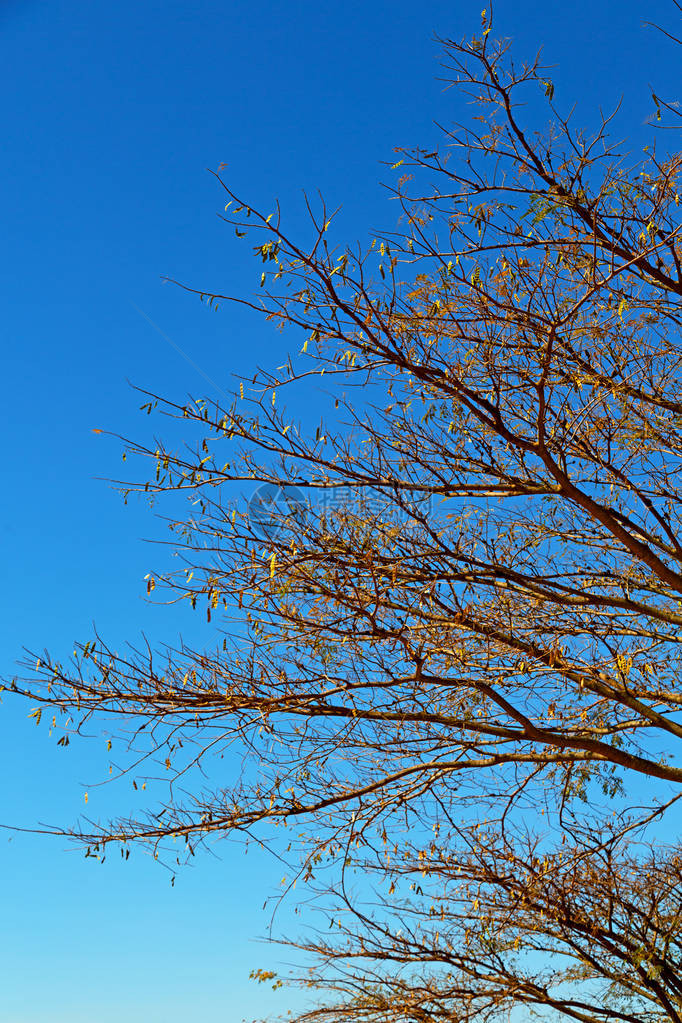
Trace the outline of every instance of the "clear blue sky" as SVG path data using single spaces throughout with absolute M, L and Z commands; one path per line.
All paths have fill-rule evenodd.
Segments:
M 127 506 L 99 479 L 120 473 L 120 444 L 92 433 L 94 427 L 145 437 L 150 427 L 125 379 L 183 398 L 189 392 L 211 394 L 207 383 L 132 307 L 137 304 L 217 383 L 260 362 L 282 362 L 283 337 L 237 309 L 215 313 L 159 280 L 164 273 L 208 289 L 250 290 L 258 271 L 217 217 L 222 197 L 205 169 L 226 162 L 229 183 L 264 207 L 279 197 L 293 224 L 301 221 L 300 189 L 321 189 L 331 204 L 344 203 L 342 224 L 349 240 L 392 225 L 394 214 L 377 186 L 394 145 L 431 142 L 433 120 L 464 114 L 460 103 L 437 82 L 435 34 L 457 36 L 477 30 L 483 2 L 360 2 L 130 2 L 6 0 L 0 4 L 0 62 L 4 103 L 0 173 L 2 236 L 2 459 L 2 635 L 0 671 L 10 675 L 23 645 L 67 655 L 75 638 L 89 638 L 92 620 L 116 644 L 145 630 L 152 640 L 173 640 L 180 629 L 200 640 L 207 630 L 177 613 L 164 614 L 144 603 L 142 578 L 160 559 L 144 540 L 162 532 L 143 504 Z M 273 965 L 283 954 L 253 942 L 268 929 L 262 903 L 282 875 L 275 860 L 224 842 L 219 860 L 204 856 L 171 887 L 166 872 L 141 856 L 97 866 L 54 840 L 0 833 L 0 1023 L 67 1023 L 173 1023 L 238 1020 L 289 1004 L 247 980 L 251 967 Z M 624 92 L 631 131 L 638 133 L 651 110 L 647 82 L 668 98 L 679 96 L 678 54 L 653 33 L 641 31 L 642 3 L 584 0 L 559 5 L 519 0 L 498 0 L 498 28 L 516 37 L 521 56 L 544 44 L 547 60 L 555 64 L 556 99 L 591 117 L 600 102 L 608 109 Z M 67 824 L 81 811 L 86 788 L 94 815 L 107 807 L 107 795 L 91 788 L 105 770 L 103 738 L 61 749 L 26 718 L 29 708 L 6 700 L 0 708 L 0 821 L 30 827 L 38 821 Z M 672 6 L 655 0 L 645 13 L 677 31 Z

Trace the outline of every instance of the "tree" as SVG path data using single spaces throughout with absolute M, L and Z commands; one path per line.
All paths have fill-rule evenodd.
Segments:
M 314 982 L 341 996 L 304 1015 L 306 1020 L 413 1020 L 499 1018 L 516 1008 L 583 1021 L 678 1018 L 680 998 L 680 855 L 676 852 L 631 844 L 629 829 L 604 828 L 597 833 L 578 827 L 559 851 L 547 851 L 536 836 L 500 833 L 495 827 L 478 834 L 462 834 L 456 849 L 441 834 L 424 849 L 412 845 L 393 868 L 393 887 L 403 892 L 381 900 L 382 913 L 368 914 L 344 887 L 338 907 L 345 909 L 340 935 L 321 934 L 304 947 L 317 955 Z M 362 867 L 385 876 L 386 862 L 369 856 Z
M 311 238 L 301 243 L 288 236 L 280 210 L 261 215 L 217 177 L 226 195 L 224 218 L 240 236 L 257 237 L 256 256 L 262 261 L 261 298 L 233 297 L 303 337 L 303 350 L 273 372 L 260 370 L 227 407 L 201 400 L 182 404 L 148 393 L 146 407 L 179 418 L 198 438 L 191 451 L 129 442 L 129 451 L 153 462 L 153 478 L 125 485 L 127 492 L 187 492 L 198 509 L 173 521 L 182 570 L 147 580 L 221 620 L 225 638 L 214 652 L 180 649 L 119 655 L 96 636 L 69 666 L 44 655 L 16 691 L 67 716 L 76 729 L 103 714 L 147 737 L 146 756 L 164 761 L 173 778 L 187 776 L 229 747 L 239 755 L 240 774 L 226 790 L 168 801 L 149 816 L 75 831 L 91 851 L 141 840 L 160 850 L 244 830 L 266 841 L 268 823 L 294 827 L 302 878 L 323 892 L 336 891 L 350 923 L 335 927 L 338 938 L 306 942 L 335 973 L 311 976 L 343 991 L 342 1002 L 316 1011 L 328 1019 L 466 1019 L 529 1006 L 575 1019 L 680 1020 L 679 846 L 667 847 L 659 823 L 680 794 L 682 567 L 678 458 L 682 451 L 679 158 L 650 147 L 632 167 L 609 138 L 610 117 L 592 135 L 577 132 L 554 103 L 553 87 L 538 60 L 517 68 L 484 14 L 481 34 L 468 43 L 444 42 L 448 74 L 481 108 L 470 124 L 443 129 L 441 149 L 399 151 L 392 194 L 402 212 L 398 228 L 364 248 L 336 248 L 329 211 L 309 205 Z M 231 504 L 235 483 L 285 495 L 264 519 Z M 319 405 L 319 377 L 331 393 L 318 427 L 290 418 L 282 399 L 293 390 L 300 408 Z M 522 100 L 548 105 L 552 126 L 536 132 L 522 121 Z M 334 889 L 333 863 L 340 863 L 344 886 Z M 231 297 L 196 292 L 213 306 Z M 368 909 L 374 876 L 380 907 Z

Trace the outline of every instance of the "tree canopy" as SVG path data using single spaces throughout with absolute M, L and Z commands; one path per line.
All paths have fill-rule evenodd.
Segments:
M 99 635 L 68 665 L 43 654 L 11 688 L 62 715 L 72 730 L 104 715 L 173 778 L 169 799 L 149 816 L 75 830 L 90 852 L 140 841 L 179 858 L 214 838 L 242 831 L 270 842 L 272 825 L 287 826 L 300 876 L 319 894 L 333 928 L 300 939 L 317 964 L 301 980 L 321 991 L 309 1018 L 425 1021 L 494 1018 L 517 1008 L 579 1020 L 682 1020 L 681 846 L 669 829 L 680 796 L 682 567 L 680 460 L 682 453 L 680 156 L 651 145 L 635 156 L 612 139 L 610 115 L 590 134 L 572 126 L 539 59 L 518 65 L 484 13 L 477 38 L 443 44 L 446 77 L 476 104 L 470 121 L 441 128 L 438 148 L 397 151 L 389 192 L 400 215 L 394 230 L 361 246 L 337 244 L 333 216 L 322 201 L 309 203 L 310 237 L 292 239 L 280 208 L 260 213 L 217 176 L 225 197 L 224 219 L 256 254 L 261 286 L 254 297 L 196 293 L 212 304 L 241 301 L 296 338 L 295 355 L 241 383 L 229 404 L 146 395 L 147 410 L 180 419 L 190 447 L 128 442 L 127 450 L 153 469 L 125 490 L 189 495 L 192 508 L 171 523 L 182 569 L 148 578 L 148 589 L 204 609 L 220 637 L 214 650 L 113 651 Z M 227 750 L 231 774 L 218 790 L 179 797 L 179 781 Z M 234 499 L 236 486 L 285 496 L 264 518 Z M 657 96 L 658 117 L 676 115 Z

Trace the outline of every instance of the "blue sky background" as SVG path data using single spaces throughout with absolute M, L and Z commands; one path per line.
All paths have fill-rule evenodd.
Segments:
M 459 99 L 438 82 L 436 34 L 458 37 L 478 29 L 483 1 L 471 2 L 214 3 L 209 2 L 0 2 L 0 71 L 4 101 L 0 171 L 2 335 L 2 633 L 0 673 L 12 674 L 23 645 L 68 656 L 74 639 L 90 638 L 92 621 L 113 644 L 144 631 L 154 641 L 173 641 L 179 631 L 200 642 L 211 634 L 189 614 L 163 611 L 145 604 L 143 576 L 159 563 L 159 554 L 144 541 L 163 533 L 144 503 L 125 505 L 101 478 L 121 474 L 121 444 L 92 433 L 94 427 L 145 438 L 151 427 L 126 379 L 182 400 L 189 391 L 212 396 L 204 379 L 133 309 L 137 305 L 219 385 L 259 363 L 280 364 L 288 339 L 241 310 L 224 307 L 217 315 L 159 279 L 164 273 L 205 289 L 249 292 L 261 272 L 215 214 L 223 207 L 220 192 L 205 168 L 226 162 L 229 184 L 265 208 L 278 196 L 293 228 L 303 224 L 301 190 L 320 188 L 331 205 L 345 204 L 340 224 L 349 241 L 394 226 L 394 213 L 378 186 L 395 145 L 429 144 L 435 136 L 432 121 L 467 115 Z M 204 855 L 170 887 L 168 873 L 141 855 L 97 866 L 55 839 L 0 832 L 0 1023 L 228 1021 L 289 1007 L 289 995 L 272 995 L 247 979 L 253 966 L 271 967 L 287 955 L 257 943 L 270 919 L 261 909 L 265 896 L 276 889 L 282 871 L 273 857 L 223 842 L 220 860 Z M 544 45 L 560 104 L 578 103 L 578 120 L 626 98 L 619 131 L 642 145 L 651 104 L 647 83 L 668 99 L 679 96 L 678 53 L 659 36 L 641 28 L 641 3 L 578 1 L 561 5 L 499 0 L 496 31 L 514 36 L 522 57 Z M 68 824 L 82 811 L 85 790 L 94 816 L 106 809 L 109 796 L 91 786 L 106 770 L 103 736 L 62 749 L 26 719 L 30 708 L 6 698 L 0 709 L 0 822 L 30 827 L 41 821 Z M 672 4 L 648 3 L 645 15 L 678 31 Z

